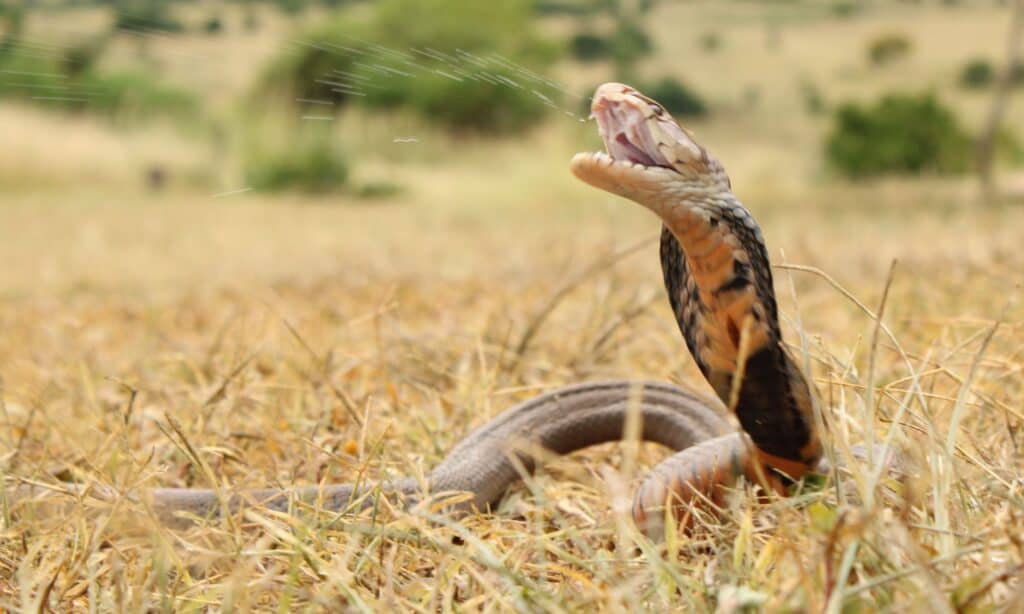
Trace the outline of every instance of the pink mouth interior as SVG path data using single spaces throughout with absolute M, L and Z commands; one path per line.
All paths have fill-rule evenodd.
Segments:
M 637 146 L 630 142 L 628 136 L 623 132 L 618 132 L 615 137 L 614 140 L 606 144 L 610 155 L 617 160 L 627 160 L 647 166 L 652 166 L 656 165 L 653 159 Z
M 616 161 L 628 161 L 646 166 L 670 167 L 669 163 L 658 149 L 645 124 L 646 121 L 642 111 L 627 103 L 601 98 L 595 101 L 592 110 L 608 153 Z

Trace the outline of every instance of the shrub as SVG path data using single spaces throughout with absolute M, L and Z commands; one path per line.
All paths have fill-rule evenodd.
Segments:
M 992 65 L 987 59 L 981 58 L 976 58 L 967 62 L 961 70 L 960 83 L 965 88 L 977 89 L 986 87 L 990 85 L 994 79 L 995 73 Z
M 509 87 L 505 82 L 496 82 L 464 80 L 458 83 L 448 79 L 433 78 L 425 80 L 411 92 L 409 104 L 422 115 L 444 125 L 457 132 L 471 131 L 476 132 L 508 133 L 531 126 L 546 113 L 545 103 L 528 87 Z M 516 75 L 510 71 L 502 69 L 490 73 L 501 78 L 512 80 Z
M 350 83 L 357 84 L 372 83 L 372 87 L 365 87 L 361 92 L 360 102 L 370 107 L 380 109 L 409 108 L 430 121 L 457 132 L 505 133 L 528 127 L 542 117 L 553 100 L 545 101 L 533 90 L 539 86 L 526 82 L 512 69 L 496 64 L 486 69 L 486 78 L 477 78 L 442 62 L 426 61 L 418 70 L 388 57 L 376 57 L 371 61 L 364 62 L 352 69 Z
M 83 76 L 79 81 L 83 90 L 89 93 L 84 105 L 87 109 L 123 118 L 136 119 L 154 115 L 161 115 L 182 118 L 192 117 L 198 112 L 199 104 L 197 97 L 189 91 L 156 81 L 146 73 L 134 71 L 101 72 L 93 71 Z
M 0 55 L 5 54 L 13 48 L 21 38 L 24 29 L 25 17 L 25 8 L 20 5 L 9 5 L 6 3 L 0 3 L 0 24 L 3 24 L 3 34 L 0 38 Z
M 0 70 L 19 76 L 16 80 L 0 80 L 0 97 L 24 98 L 40 105 L 72 110 L 81 110 L 102 113 L 113 117 L 133 119 L 162 114 L 181 118 L 193 116 L 199 109 L 198 100 L 192 93 L 157 81 L 143 72 L 106 72 L 95 69 L 96 53 L 84 53 L 86 58 L 75 59 L 71 53 L 60 59 L 14 53 L 0 58 Z
M 962 87 L 973 89 L 979 89 L 987 87 L 993 84 L 997 78 L 997 71 L 989 60 L 982 58 L 976 58 L 967 62 L 961 70 L 959 81 Z M 1011 84 L 1018 86 L 1024 85 L 1024 64 L 1015 64 L 1011 70 Z
M 368 182 L 360 185 L 355 191 L 356 196 L 362 199 L 367 200 L 386 199 L 397 195 L 402 192 L 402 187 L 398 184 L 387 180 Z
M 873 65 L 882 65 L 903 57 L 910 53 L 912 45 L 910 39 L 903 35 L 898 33 L 882 34 L 874 39 L 869 43 L 867 55 L 869 60 Z
M 297 15 L 302 12 L 305 7 L 303 0 L 273 0 L 273 4 L 283 13 L 287 15 Z
M 533 0 L 509 0 L 491 3 L 474 0 L 419 0 L 415 3 L 404 0 L 381 0 L 371 27 L 375 37 L 364 34 L 358 37 L 367 40 L 374 40 L 398 49 L 431 47 L 453 53 L 457 48 L 472 52 L 498 51 L 527 62 L 538 59 L 534 51 L 541 51 L 540 57 L 547 56 L 546 45 L 533 34 L 531 10 Z
M 559 15 L 582 16 L 590 15 L 598 11 L 600 7 L 597 2 L 587 1 L 559 0 L 537 0 L 533 6 L 533 11 L 539 15 Z
M 260 21 L 257 15 L 251 8 L 247 8 L 244 13 L 243 22 L 243 26 L 246 31 L 255 31 L 259 29 L 260 25 Z
M 693 90 L 680 81 L 670 77 L 663 78 L 640 89 L 652 98 L 662 104 L 667 111 L 675 116 L 681 117 L 685 116 L 694 117 L 705 116 L 708 112 L 708 107 L 702 98 Z
M 834 125 L 826 141 L 826 155 L 830 164 L 845 176 L 858 177 L 882 174 L 915 174 L 924 172 L 955 173 L 968 170 L 970 155 L 970 140 L 951 111 L 941 105 L 932 94 L 918 95 L 887 95 L 873 105 L 866 106 L 850 103 L 842 105 L 835 114 Z
M 592 32 L 583 32 L 571 37 L 569 48 L 573 57 L 582 62 L 591 62 L 610 58 L 620 65 L 627 66 L 650 54 L 654 46 L 645 31 L 636 24 L 628 21 L 621 21 L 618 26 L 611 35 L 606 37 Z
M 570 41 L 570 51 L 573 57 L 579 61 L 584 62 L 591 62 L 605 59 L 611 56 L 612 46 L 609 40 L 599 35 L 588 32 L 583 32 L 573 36 Z
M 756 108 L 760 102 L 761 96 L 761 90 L 759 86 L 755 84 L 748 84 L 743 91 L 743 102 L 745 109 L 752 110 Z
M 219 15 L 213 15 L 205 20 L 202 25 L 202 31 L 208 35 L 216 35 L 221 33 L 224 28 L 223 18 Z
M 332 144 L 329 134 L 315 135 L 307 134 L 288 147 L 256 152 L 246 161 L 244 170 L 247 186 L 257 190 L 273 191 L 294 190 L 317 193 L 335 191 L 344 187 L 348 181 L 349 169 L 347 161 L 337 147 Z
M 861 11 L 863 7 L 859 3 L 849 0 L 841 0 L 831 6 L 831 10 L 832 14 L 839 18 L 843 19 L 852 17 Z
M 338 75 L 352 70 L 355 60 L 354 55 L 344 53 L 339 46 L 351 43 L 351 24 L 340 20 L 334 20 L 303 35 L 298 43 L 303 46 L 294 53 L 285 53 L 276 58 L 264 71 L 260 87 L 261 93 L 282 93 L 289 97 L 288 103 L 295 99 L 314 99 L 345 104 L 350 98 L 329 82 L 341 82 Z
M 653 44 L 647 33 L 637 24 L 627 21 L 621 21 L 610 39 L 612 58 L 621 65 L 629 65 L 649 55 L 653 50 Z
M 678 117 L 700 117 L 708 114 L 708 107 L 704 101 L 696 92 L 679 80 L 671 77 L 663 77 L 659 80 L 648 82 L 638 81 L 634 79 L 625 81 L 660 104 L 672 115 Z M 590 115 L 591 97 L 597 86 L 587 89 L 588 94 L 583 99 L 579 112 L 584 116 Z
M 552 47 L 530 35 L 530 2 L 521 0 L 491 4 L 470 0 L 425 0 L 411 4 L 401 0 L 384 0 L 371 20 L 362 23 L 334 20 L 301 37 L 303 47 L 296 53 L 278 57 L 265 74 L 260 90 L 287 94 L 290 103 L 298 99 L 312 99 L 343 104 L 355 102 L 373 108 L 408 108 L 455 131 L 506 132 L 528 127 L 555 103 L 533 92 L 545 87 L 523 75 L 532 67 L 545 67 L 553 58 Z
M 637 13 L 641 14 L 641 15 L 649 13 L 656 5 L 658 0 L 638 0 L 636 7 Z
M 1024 163 L 1024 147 L 1011 130 L 1004 128 L 997 132 L 995 141 L 996 157 L 1002 160 L 1013 166 L 1018 166 Z
M 0 79 L 0 97 L 18 97 L 38 100 L 41 104 L 46 98 L 70 97 L 65 93 L 69 85 L 63 82 L 67 79 L 55 61 L 49 60 L 36 55 L 27 55 L 18 53 L 18 43 L 12 43 L 8 53 L 0 55 L 0 74 L 18 77 Z M 60 92 L 63 96 L 56 96 Z
M 159 31 L 169 33 L 178 33 L 184 30 L 183 24 L 168 13 L 168 3 L 161 0 L 116 0 L 113 4 L 116 16 L 114 25 L 115 29 L 133 31 Z
M 821 115 L 826 109 L 826 103 L 823 95 L 818 87 L 811 81 L 804 79 L 799 83 L 800 94 L 803 100 L 806 112 L 811 115 Z
M 711 32 L 707 32 L 702 34 L 699 40 L 699 45 L 702 50 L 706 52 L 714 52 L 721 48 L 721 38 L 717 33 Z
M 65 51 L 61 63 L 61 71 L 70 77 L 74 78 L 92 70 L 105 50 L 110 37 L 103 35 L 69 46 Z

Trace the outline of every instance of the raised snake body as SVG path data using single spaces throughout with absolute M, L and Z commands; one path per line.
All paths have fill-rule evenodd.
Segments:
M 782 344 L 767 253 L 758 224 L 733 195 L 724 168 L 656 103 L 628 86 L 609 82 L 597 89 L 591 106 L 608 153 L 578 153 L 571 162 L 572 172 L 587 183 L 638 202 L 662 219 L 661 260 L 668 295 L 686 345 L 720 400 L 711 399 L 666 383 L 618 381 L 579 384 L 556 390 L 510 408 L 463 439 L 423 482 L 408 478 L 371 486 L 335 485 L 249 491 L 222 498 L 216 491 L 203 489 L 153 489 L 144 494 L 161 516 L 171 521 L 180 511 L 204 517 L 251 504 L 287 511 L 296 499 L 335 511 L 361 506 L 374 491 L 397 493 L 408 502 L 426 493 L 465 491 L 473 496 L 459 507 L 485 509 L 498 501 L 507 489 L 535 465 L 534 445 L 560 454 L 622 438 L 627 417 L 634 410 L 643 422 L 640 437 L 679 451 L 650 472 L 636 495 L 633 511 L 638 525 L 653 535 L 661 531 L 665 508 L 680 514 L 698 497 L 717 499 L 723 487 L 742 475 L 781 493 L 787 480 L 798 478 L 819 462 L 822 447 L 815 431 L 809 386 Z M 735 411 L 744 432 L 735 432 L 725 417 L 726 407 Z M 65 485 L 68 490 L 81 491 L 81 486 Z

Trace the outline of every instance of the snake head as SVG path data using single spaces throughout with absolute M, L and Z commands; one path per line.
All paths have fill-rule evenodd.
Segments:
M 591 108 L 607 152 L 578 153 L 572 158 L 571 169 L 577 177 L 594 186 L 654 208 L 660 203 L 678 202 L 695 198 L 706 198 L 730 190 L 729 181 L 721 164 L 693 139 L 692 135 L 678 124 L 660 104 L 627 85 L 616 83 L 605 83 L 596 89 Z M 655 210 L 660 216 L 667 212 Z

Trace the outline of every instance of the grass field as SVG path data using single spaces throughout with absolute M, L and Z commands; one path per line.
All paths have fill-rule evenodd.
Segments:
M 954 87 L 959 65 L 973 55 L 999 57 L 1008 12 L 994 5 L 871 7 L 849 18 L 777 4 L 663 3 L 650 20 L 660 50 L 641 70 L 682 75 L 722 110 L 692 127 L 729 170 L 737 193 L 760 220 L 771 251 L 787 340 L 811 368 L 835 449 L 889 435 L 916 469 L 906 478 L 878 476 L 876 466 L 853 460 L 840 482 L 759 503 L 741 488 L 720 519 L 659 545 L 640 538 L 627 516 L 631 493 L 648 468 L 666 454 L 656 446 L 608 445 L 551 462 L 530 484 L 515 488 L 493 514 L 448 521 L 431 508 L 382 509 L 345 519 L 284 517 L 260 511 L 183 530 L 163 528 L 138 501 L 74 500 L 61 512 L 5 501 L 0 536 L 0 607 L 13 610 L 448 610 L 941 611 L 1013 610 L 1024 601 L 1024 507 L 1020 437 L 1024 416 L 1023 207 L 980 205 L 971 179 L 925 178 L 845 183 L 824 170 L 819 146 L 829 120 L 803 111 L 799 82 L 811 79 L 831 103 L 897 88 L 934 89 L 976 127 L 988 99 Z M 70 480 L 131 490 L 155 486 L 250 487 L 425 474 L 465 434 L 514 402 L 571 382 L 614 377 L 652 378 L 707 389 L 680 340 L 661 287 L 652 215 L 576 182 L 566 168 L 572 152 L 597 147 L 594 125 L 562 118 L 518 139 L 454 139 L 406 117 L 345 116 L 325 126 L 354 156 L 357 182 L 396 182 L 402 191 L 378 200 L 246 192 L 227 146 L 180 133 L 171 126 L 119 127 L 83 117 L 55 115 L 4 101 L 0 106 L 0 191 L 0 449 L 8 484 Z M 229 117 L 266 55 L 290 30 L 268 13 L 257 35 L 232 27 L 215 39 L 155 40 L 150 51 L 178 81 L 210 94 L 211 112 Z M 915 43 L 910 58 L 870 70 L 862 52 L 871 35 L 905 32 Z M 598 69 L 559 66 L 557 77 L 576 91 L 602 79 Z M 93 22 L 67 16 L 30 25 L 40 38 Z M 168 189 L 149 192 L 143 178 L 153 164 L 168 170 Z M 705 54 L 696 42 L 709 29 L 722 35 L 722 49 Z M 1019 131 L 1024 113 L 1019 94 L 1006 122 Z

